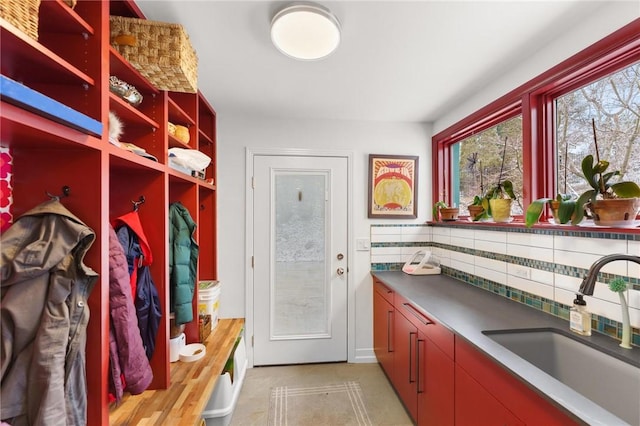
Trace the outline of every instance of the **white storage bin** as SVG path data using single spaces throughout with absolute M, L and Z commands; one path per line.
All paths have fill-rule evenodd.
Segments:
M 248 362 L 245 345 L 244 336 L 242 336 L 233 354 L 234 360 L 234 379 L 232 383 L 230 372 L 226 372 L 219 377 L 213 392 L 202 414 L 207 426 L 228 426 L 230 422 L 233 411 L 236 405 L 245 376 Z

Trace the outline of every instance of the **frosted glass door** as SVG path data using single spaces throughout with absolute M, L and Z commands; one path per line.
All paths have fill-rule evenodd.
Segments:
M 347 353 L 346 336 L 347 258 L 347 193 L 346 176 L 347 162 L 345 158 L 266 156 L 257 156 L 254 160 L 254 244 L 255 248 L 254 285 L 254 365 L 262 365 L 346 360 Z

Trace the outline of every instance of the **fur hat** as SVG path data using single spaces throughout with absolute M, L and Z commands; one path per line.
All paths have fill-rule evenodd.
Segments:
M 108 127 L 109 135 L 110 140 L 119 142 L 119 140 L 123 132 L 123 123 L 115 113 L 109 110 L 109 129 Z

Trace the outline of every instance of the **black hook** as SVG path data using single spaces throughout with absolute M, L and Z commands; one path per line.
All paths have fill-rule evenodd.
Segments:
M 70 193 L 70 187 L 66 185 L 62 187 L 62 194 L 60 195 L 54 195 L 50 193 L 47 191 L 45 191 L 46 195 L 50 197 L 51 200 L 55 200 L 58 201 L 62 198 L 68 197 Z
M 133 204 L 133 211 L 138 211 L 139 205 L 143 204 L 146 201 L 144 196 L 142 194 L 137 201 L 135 201 L 131 200 L 131 201 Z

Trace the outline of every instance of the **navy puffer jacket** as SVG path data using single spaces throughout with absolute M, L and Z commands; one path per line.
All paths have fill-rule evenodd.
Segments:
M 175 324 L 187 323 L 193 320 L 193 311 L 192 304 L 195 286 L 199 248 L 193 236 L 196 225 L 186 208 L 180 203 L 172 203 L 169 209 L 170 228 L 169 233 L 170 242 L 169 246 L 170 288 L 170 301 L 171 311 L 175 313 Z

